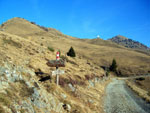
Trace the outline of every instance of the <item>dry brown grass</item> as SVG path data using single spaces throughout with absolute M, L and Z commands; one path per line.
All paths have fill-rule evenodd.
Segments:
M 0 113 L 6 113 L 4 109 L 0 103 Z
M 149 91 L 148 93 L 149 89 L 148 91 L 141 88 L 139 87 L 140 86 L 130 81 L 126 81 L 128 86 L 134 91 L 141 97 L 148 102 L 150 102 L 150 98 Z
M 62 53 L 66 54 L 71 46 L 73 46 L 78 56 L 81 56 L 94 63 L 101 66 L 109 66 L 111 63 L 113 58 L 115 58 L 118 64 L 119 68 L 119 70 L 121 70 L 123 74 L 140 73 L 146 73 L 149 71 L 150 65 L 150 56 L 139 52 L 137 52 L 131 49 L 128 49 L 124 47 L 120 46 L 109 41 L 105 41 L 101 39 L 92 39 L 94 40 L 86 39 L 79 39 L 68 36 L 65 35 L 58 31 L 54 29 L 50 28 L 48 32 L 45 32 L 41 29 L 35 25 L 23 19 L 15 18 L 13 19 L 8 21 L 5 26 L 5 31 L 10 33 L 12 34 L 16 34 L 20 36 L 24 37 L 29 40 L 25 40 L 27 41 L 33 41 L 31 42 L 35 44 L 40 46 L 42 42 L 43 47 L 47 47 L 49 46 L 53 47 L 56 51 L 61 49 Z M 35 53 L 31 51 L 31 54 L 35 55 Z
M 97 85 L 97 87 L 88 89 L 84 84 L 87 84 L 87 80 L 93 79 L 95 77 L 100 77 L 104 74 L 104 70 L 99 67 L 102 66 L 109 66 L 111 63 L 113 58 L 115 58 L 120 70 L 125 74 L 144 72 L 148 71 L 150 67 L 150 56 L 130 50 L 107 41 L 99 40 L 94 42 L 90 42 L 87 40 L 78 39 L 73 37 L 67 36 L 59 32 L 54 29 L 49 29 L 48 33 L 38 27 L 23 19 L 14 18 L 13 20 L 9 20 L 4 26 L 5 30 L 0 32 L 0 49 L 1 59 L 5 61 L 10 61 L 16 65 L 20 65 L 26 67 L 32 68 L 32 69 L 36 70 L 40 69 L 42 72 L 51 74 L 51 71 L 56 69 L 51 67 L 51 68 L 46 65 L 47 59 L 52 60 L 56 60 L 56 53 L 48 50 L 47 47 L 53 47 L 56 51 L 60 50 L 62 55 L 64 56 L 67 62 L 65 68 L 60 68 L 60 70 L 65 70 L 65 74 L 60 76 L 60 83 L 61 87 L 56 86 L 55 81 L 55 76 L 52 77 L 53 79 L 51 84 L 48 80 L 44 83 L 38 83 L 45 88 L 48 93 L 56 94 L 54 95 L 61 100 L 60 94 L 63 93 L 67 95 L 67 103 L 71 104 L 72 109 L 72 113 L 79 112 L 88 112 L 90 113 L 103 111 L 102 104 L 102 99 L 104 92 L 105 84 Z M 66 56 L 66 52 L 67 53 L 72 45 L 77 54 L 77 58 L 71 58 Z M 77 88 L 76 93 L 70 93 L 69 89 L 66 87 L 68 83 L 74 84 L 72 85 Z M 19 84 L 26 88 L 22 82 L 16 82 L 16 88 L 21 91 L 16 93 L 16 97 L 23 93 L 23 90 L 19 89 Z M 21 43 L 21 48 L 16 48 L 16 43 L 12 43 L 14 42 Z M 7 40 L 7 44 L 3 45 L 4 42 L 3 39 L 9 39 L 9 37 L 12 37 L 11 40 Z M 88 102 L 89 98 L 94 100 L 95 104 Z M 33 77 L 38 81 L 40 77 Z M 12 99 L 15 94 L 10 94 Z M 30 95 L 31 93 L 27 93 L 24 95 Z M 28 74 L 24 74 L 24 76 L 28 76 Z M 26 91 L 30 92 L 30 90 Z

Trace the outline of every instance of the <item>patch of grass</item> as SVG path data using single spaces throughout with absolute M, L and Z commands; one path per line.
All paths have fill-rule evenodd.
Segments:
M 15 82 L 19 82 L 20 84 L 19 95 L 22 97 L 30 97 L 34 92 L 34 88 L 33 87 L 29 87 L 24 80 L 20 80 Z
M 0 105 L 0 113 L 6 113 L 3 107 Z
M 53 48 L 49 46 L 48 45 L 48 50 L 52 52 L 56 51 L 53 49 L 55 48 Z
M 55 91 L 57 86 L 56 85 L 55 83 L 47 83 L 49 84 L 45 84 L 44 87 L 46 87 L 47 92 L 51 93 Z
M 11 104 L 10 98 L 5 94 L 1 93 L 0 94 L 0 103 L 1 103 L 6 106 L 10 106 Z
M 28 87 L 26 84 L 25 88 L 23 85 L 22 87 L 19 94 L 21 95 L 19 96 L 26 97 L 30 97 L 34 92 L 33 87 Z
M 85 80 L 91 80 L 95 78 L 96 76 L 93 74 L 87 75 L 86 73 L 85 78 Z
M 65 87 L 66 85 L 70 83 L 74 86 L 77 85 L 81 86 L 85 85 L 85 81 L 79 80 L 75 80 L 71 78 L 72 77 L 66 78 L 60 77 L 59 82 L 59 83 L 61 87 Z
M 21 48 L 23 46 L 21 44 L 10 39 L 5 39 L 4 37 L 3 42 L 5 44 L 9 44 L 18 48 Z
M 22 113 L 26 113 L 26 110 L 22 109 L 19 111 Z
M 78 66 L 79 65 L 75 62 L 71 60 L 67 59 L 66 60 L 66 61 L 74 65 Z
M 148 91 L 148 95 L 150 96 L 150 91 Z
M 68 60 L 68 58 L 66 56 L 62 55 L 59 57 L 63 60 L 69 61 Z

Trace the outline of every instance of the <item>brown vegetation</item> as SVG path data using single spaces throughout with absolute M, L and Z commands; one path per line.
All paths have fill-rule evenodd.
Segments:
M 106 84 L 95 84 L 96 87 L 89 87 L 89 80 L 93 80 L 95 77 L 101 79 L 105 74 L 104 70 L 99 66 L 109 67 L 111 63 L 113 58 L 115 58 L 118 64 L 118 68 L 123 74 L 138 73 L 140 72 L 147 73 L 150 67 L 150 56 L 131 50 L 113 43 L 109 41 L 105 41 L 100 39 L 96 40 L 84 39 L 79 39 L 69 36 L 65 35 L 58 31 L 52 28 L 48 28 L 48 32 L 33 23 L 31 23 L 24 19 L 18 18 L 14 18 L 4 23 L 2 27 L 5 31 L 0 31 L 0 61 L 4 62 L 7 61 L 11 62 L 15 65 L 17 65 L 32 69 L 33 70 L 39 70 L 44 73 L 48 73 L 48 75 L 44 74 L 41 75 L 29 76 L 31 74 L 25 73 L 21 73 L 27 80 L 31 82 L 31 78 L 35 80 L 34 86 L 40 89 L 45 89 L 49 93 L 55 96 L 61 102 L 67 100 L 66 104 L 70 104 L 72 108 L 71 112 L 90 112 L 88 113 L 97 112 L 103 112 L 102 99 L 104 92 L 104 88 Z M 51 76 L 52 79 L 50 83 L 49 79 L 43 82 L 39 82 L 40 79 L 51 75 L 51 72 L 55 70 L 55 67 L 50 67 L 46 66 L 47 60 L 56 60 L 56 53 L 51 51 L 48 47 L 53 47 L 53 49 L 61 51 L 61 58 L 66 60 L 66 67 L 58 68 L 61 70 L 65 70 L 65 74 L 60 75 L 60 82 L 59 80 L 60 87 L 55 84 L 56 78 L 55 76 Z M 16 81 L 16 83 L 12 85 L 11 90 L 6 94 L 10 95 L 11 99 L 14 97 L 18 99 L 25 97 L 26 98 L 31 96 L 33 92 L 32 87 L 27 87 L 24 81 Z M 66 55 L 66 54 L 71 46 L 75 47 L 76 57 L 72 58 Z M 68 85 L 69 83 L 76 88 L 75 92 L 70 91 Z M 9 102 L 9 98 L 3 98 L 3 103 Z M 60 95 L 62 94 L 66 95 L 66 99 Z M 4 107 L 0 107 L 1 112 Z M 2 97 L 5 95 L 0 95 Z M 12 92 L 15 91 L 16 93 Z

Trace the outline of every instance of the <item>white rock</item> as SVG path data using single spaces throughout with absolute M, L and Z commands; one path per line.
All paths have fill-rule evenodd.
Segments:
M 61 92 L 61 97 L 65 99 L 66 98 L 68 97 L 64 94 L 62 93 Z
M 70 111 L 71 111 L 71 107 L 68 103 L 67 105 L 67 110 Z

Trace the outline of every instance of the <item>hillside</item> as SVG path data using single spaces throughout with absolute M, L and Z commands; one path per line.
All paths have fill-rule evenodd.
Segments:
M 50 51 L 46 47 L 28 39 L 1 31 L 0 34 L 0 77 L 0 82 L 1 80 L 0 87 L 1 91 L 0 92 L 0 113 L 25 112 L 31 113 L 36 112 L 41 113 L 45 112 L 60 113 L 66 113 L 70 112 L 71 113 L 90 113 L 94 112 L 95 113 L 99 111 L 103 112 L 102 105 L 102 96 L 104 93 L 104 85 L 105 84 L 101 85 L 97 83 L 104 83 L 101 78 L 104 74 L 104 71 L 99 67 L 91 62 L 90 64 L 87 64 L 87 60 L 82 58 L 77 57 L 73 59 L 74 58 L 67 57 L 66 68 L 60 68 L 61 70 L 65 70 L 65 74 L 60 76 L 60 87 L 55 84 L 56 78 L 50 74 L 56 69 L 53 67 L 48 67 L 46 64 L 48 59 L 52 60 L 56 59 L 56 54 Z M 95 78 L 98 81 L 94 82 Z M 63 51 L 61 54 L 64 55 Z
M 138 52 L 132 50 L 116 44 L 110 41 L 105 41 L 101 39 L 80 39 L 65 35 L 55 29 L 51 28 L 46 28 L 38 25 L 34 23 L 21 18 L 13 18 L 4 23 L 0 27 L 1 31 L 0 32 L 0 82 L 0 112 L 2 113 L 23 112 L 27 112 L 31 113 L 36 112 L 41 113 L 45 112 L 60 113 L 103 113 L 103 99 L 105 87 L 109 80 L 109 78 L 103 76 L 107 73 L 100 67 L 104 66 L 108 67 L 111 63 L 113 58 L 115 58 L 117 62 L 118 66 L 118 70 L 124 75 L 128 75 L 136 73 L 147 73 L 150 68 L 150 56 L 142 53 Z M 56 68 L 52 67 L 48 67 L 47 60 L 56 60 L 56 53 L 57 49 L 61 51 L 61 55 L 66 59 L 66 67 L 61 67 L 60 70 L 65 70 L 65 74 L 61 75 L 60 76 L 59 86 L 56 85 L 56 77 L 51 74 Z M 77 57 L 73 58 L 65 56 L 72 45 L 76 53 Z M 56 51 L 51 51 L 47 48 L 52 48 Z
M 119 35 L 116 36 L 110 39 L 109 40 L 120 45 L 124 46 L 128 48 L 133 48 L 131 49 L 139 50 L 147 52 L 150 52 L 150 48 L 149 48 L 145 45 L 139 42 L 135 41 L 131 39 L 129 39 L 123 36 Z
M 44 46 L 45 48 L 50 47 L 54 48 L 55 50 L 59 50 L 58 49 L 62 51 L 62 53 L 66 54 L 71 46 L 73 46 L 78 56 L 82 57 L 91 62 L 99 66 L 109 66 L 111 63 L 113 58 L 115 58 L 119 67 L 119 70 L 124 74 L 145 73 L 149 72 L 150 62 L 150 57 L 149 55 L 138 52 L 132 50 L 116 44 L 111 42 L 112 41 L 105 41 L 101 39 L 80 39 L 65 35 L 62 33 L 52 28 L 49 28 L 47 32 L 35 24 L 32 23 L 24 19 L 20 18 L 14 18 L 4 23 L 4 24 L 2 28 L 5 28 L 4 31 L 12 34 L 20 36 L 38 45 L 42 45 L 42 49 Z M 29 27 L 31 28 L 27 28 L 27 26 Z

